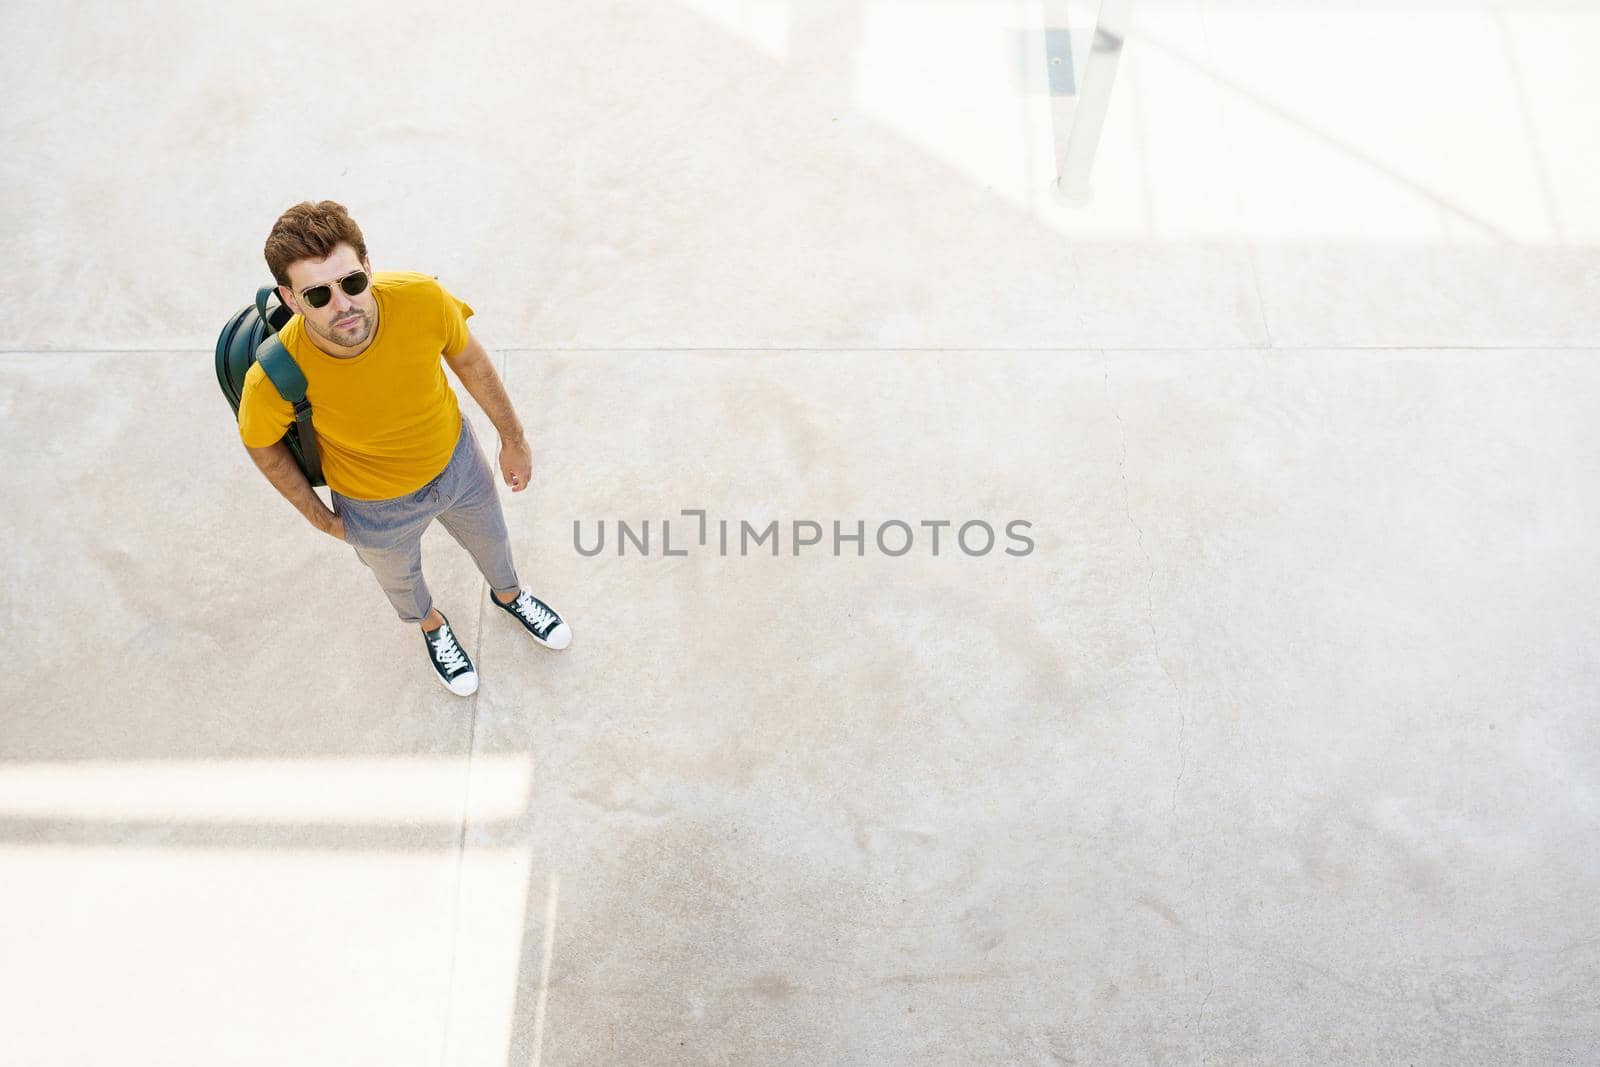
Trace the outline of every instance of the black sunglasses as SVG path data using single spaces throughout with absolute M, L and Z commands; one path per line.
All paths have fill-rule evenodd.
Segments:
M 331 284 L 338 284 L 347 296 L 356 296 L 365 291 L 369 282 L 369 278 L 365 270 L 358 270 L 337 279 L 335 283 L 323 284 L 307 288 L 301 294 L 302 299 L 312 308 L 319 309 L 327 305 L 332 297 Z

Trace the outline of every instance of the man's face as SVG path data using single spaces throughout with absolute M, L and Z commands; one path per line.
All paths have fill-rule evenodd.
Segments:
M 312 333 L 338 347 L 356 347 L 367 341 L 376 325 L 376 303 L 370 280 L 371 272 L 370 261 L 360 259 L 349 244 L 342 243 L 337 245 L 327 258 L 321 260 L 303 259 L 289 265 L 286 271 L 293 291 L 286 294 L 280 286 L 280 293 L 292 310 L 302 315 L 306 326 Z M 338 282 L 343 276 L 364 269 L 370 278 L 366 290 L 354 296 L 348 295 Z M 306 290 L 326 284 L 332 293 L 328 302 L 319 308 L 312 307 L 303 296 Z

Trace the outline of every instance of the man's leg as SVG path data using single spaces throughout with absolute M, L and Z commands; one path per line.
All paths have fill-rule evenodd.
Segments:
M 499 602 L 507 603 L 515 598 L 520 588 L 512 557 L 508 532 L 493 473 L 475 438 L 470 443 L 471 451 L 449 486 L 453 499 L 451 505 L 438 515 L 439 521 L 451 535 L 472 557 Z
M 354 550 L 362 562 L 372 570 L 378 582 L 402 621 L 422 625 L 424 629 L 437 626 L 443 619 L 433 607 L 433 602 L 421 569 L 421 536 L 387 547 L 376 548 L 357 545 Z
M 444 628 L 448 620 L 432 606 L 432 600 L 421 572 L 421 534 L 428 524 L 427 520 L 412 524 L 403 536 L 384 541 L 378 548 L 362 540 L 353 544 L 358 556 L 374 573 L 402 621 L 421 625 L 432 668 L 440 682 L 453 693 L 464 697 L 478 690 L 478 677 L 470 659 L 453 630 Z
M 458 468 L 454 462 L 447 472 L 449 506 L 437 516 L 448 531 L 468 551 L 490 585 L 497 604 L 518 619 L 540 644 L 555 651 L 567 648 L 572 641 L 572 629 L 555 610 L 521 587 L 512 561 L 508 532 L 498 495 L 495 477 L 474 437 L 465 443 L 468 447 Z

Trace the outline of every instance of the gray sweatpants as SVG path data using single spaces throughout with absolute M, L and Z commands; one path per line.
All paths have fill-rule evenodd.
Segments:
M 330 490 L 334 511 L 344 519 L 346 538 L 361 561 L 372 570 L 403 623 L 421 623 L 434 605 L 421 571 L 421 539 L 435 517 L 470 555 L 495 592 L 511 593 L 520 587 L 512 561 L 507 529 L 489 462 L 480 447 L 470 421 L 462 414 L 462 430 L 448 464 L 440 474 L 416 492 L 399 497 L 374 501 L 351 499 Z

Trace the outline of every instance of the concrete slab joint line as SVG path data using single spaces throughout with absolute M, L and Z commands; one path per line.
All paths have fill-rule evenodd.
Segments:
M 465 779 L 461 809 L 461 819 L 457 840 L 451 922 L 449 973 L 444 1011 L 441 1065 L 449 1064 L 451 1034 L 453 1029 L 453 1018 L 465 845 L 471 809 L 471 788 L 476 747 L 476 735 L 482 686 L 469 698 L 471 708 Z M 484 598 L 479 597 L 476 646 L 472 655 L 473 661 L 482 670 L 483 638 L 483 623 L 486 605 Z M 488 596 L 494 592 L 484 583 Z

